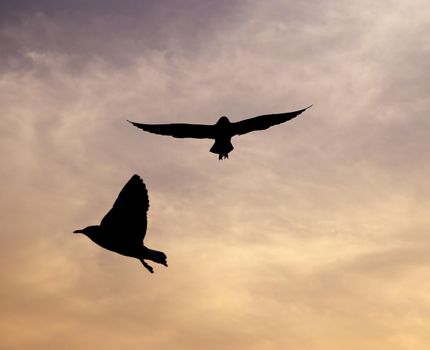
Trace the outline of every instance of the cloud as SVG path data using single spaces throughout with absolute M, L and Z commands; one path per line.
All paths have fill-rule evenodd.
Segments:
M 224 2 L 84 2 L 44 2 L 1 5 L 0 151 L 2 155 L 0 212 L 2 224 L 1 275 L 6 287 L 2 290 L 2 345 L 12 349 L 65 347 L 134 349 L 138 347 L 173 348 L 296 349 L 425 349 L 428 330 L 426 287 L 428 232 L 428 113 L 426 55 L 428 6 L 422 0 L 406 5 L 395 1 L 383 6 L 367 2 L 349 4 L 333 1 L 296 3 Z M 140 174 L 148 186 L 151 205 L 146 245 L 168 253 L 169 268 L 157 267 L 154 275 L 145 274 L 138 262 L 103 250 L 71 231 L 99 221 L 111 206 L 121 188 L 134 172 Z M 298 109 L 313 103 L 313 107 L 291 122 L 269 130 L 233 139 L 235 149 L 228 161 L 220 162 L 208 150 L 212 143 L 200 140 L 182 140 L 147 134 L 129 125 L 125 119 L 151 123 L 178 122 L 214 123 L 221 114 L 235 120 L 260 114 Z
M 152 51 L 164 52 L 169 55 L 188 55 L 188 51 L 196 56 L 206 40 L 216 35 L 220 28 L 224 30 L 234 22 L 237 11 L 241 7 L 238 2 L 197 2 L 192 0 L 173 5 L 167 2 L 131 1 L 124 3 L 91 1 L 91 2 L 62 3 L 49 1 L 36 4 L 29 2 L 18 2 L 18 4 L 9 4 L 3 10 L 2 40 L 5 46 L 2 62 L 4 67 L 12 69 L 38 69 L 38 64 L 32 60 L 31 54 L 67 55 L 68 59 L 68 70 L 74 71 L 83 69 L 94 59 L 104 61 L 117 69 L 135 64 L 139 58 Z

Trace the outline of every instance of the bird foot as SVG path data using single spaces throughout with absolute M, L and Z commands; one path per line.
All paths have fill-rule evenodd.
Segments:
M 143 265 L 150 273 L 154 273 L 153 268 L 142 259 L 140 259 L 140 260 Z
M 219 160 L 228 159 L 228 154 L 219 154 Z

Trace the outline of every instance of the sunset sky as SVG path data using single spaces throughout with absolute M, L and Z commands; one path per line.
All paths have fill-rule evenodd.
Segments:
M 185 350 L 429 350 L 430 344 L 430 4 L 428 0 L 346 1 L 336 0 L 102 1 L 1 1 L 0 5 L 0 238 L 0 350 L 122 349 Z M 137 172 L 147 185 L 150 200 L 149 223 L 146 246 L 167 253 L 169 268 L 154 263 L 155 274 L 148 273 L 138 261 L 100 248 L 83 235 L 72 235 L 72 231 L 98 222 L 111 207 L 123 185 Z M 220 161 L 210 152 L 211 140 L 176 139 L 143 132 L 126 122 L 165 123 L 169 122 L 214 123 L 224 114 L 234 121 L 263 114 L 295 110 L 314 105 L 296 119 L 270 129 L 234 138 L 229 160 Z

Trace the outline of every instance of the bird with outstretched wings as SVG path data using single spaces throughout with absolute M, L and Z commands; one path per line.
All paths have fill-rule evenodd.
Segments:
M 268 129 L 269 127 L 283 123 L 296 117 L 312 106 L 311 105 L 303 109 L 291 112 L 274 114 L 263 115 L 235 122 L 230 122 L 228 118 L 223 116 L 213 125 L 180 123 L 162 124 L 146 124 L 129 121 L 133 125 L 143 130 L 151 133 L 179 138 L 214 139 L 215 141 L 209 152 L 215 153 L 219 155 L 219 159 L 228 158 L 228 155 L 234 148 L 230 141 L 233 136 L 240 135 L 255 131 Z

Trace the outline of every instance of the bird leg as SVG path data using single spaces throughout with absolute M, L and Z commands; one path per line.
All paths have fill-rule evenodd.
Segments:
M 153 268 L 142 259 L 139 259 L 145 268 L 151 273 L 153 273 Z
M 219 154 L 219 160 L 228 159 L 228 153 L 226 154 Z

